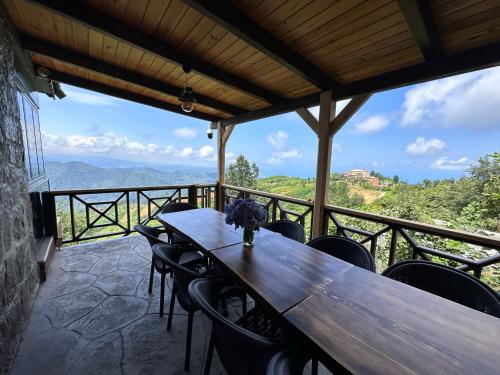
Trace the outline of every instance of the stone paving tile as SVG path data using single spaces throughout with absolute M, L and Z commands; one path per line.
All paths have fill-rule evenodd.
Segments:
M 155 272 L 152 295 L 148 293 L 151 250 L 146 240 L 138 236 L 67 247 L 56 253 L 47 281 L 41 285 L 19 347 L 12 370 L 12 375 L 39 374 L 47 375 L 140 374 L 185 374 L 183 368 L 187 315 L 177 302 L 171 332 L 166 331 L 167 317 L 159 318 L 160 275 Z M 191 369 L 190 374 L 201 374 L 206 349 L 210 323 L 199 311 L 194 321 Z M 165 295 L 165 313 L 169 307 L 172 279 L 167 275 Z M 214 357 L 211 374 L 224 374 L 220 362 Z

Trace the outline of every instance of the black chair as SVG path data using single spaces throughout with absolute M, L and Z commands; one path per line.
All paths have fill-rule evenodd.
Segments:
M 165 278 L 166 274 L 171 272 L 169 266 L 166 267 L 164 261 L 153 253 L 152 255 L 150 275 L 148 291 L 151 295 L 152 292 L 155 269 L 161 276 L 160 301 L 160 316 L 163 317 L 164 307 L 164 300 Z M 163 244 L 167 245 L 169 244 L 158 237 L 164 232 L 157 228 L 150 227 L 145 225 L 139 224 L 133 228 L 147 239 L 151 247 L 158 244 Z M 181 253 L 180 262 L 183 263 L 189 262 L 203 257 L 200 253 L 192 248 L 186 247 L 178 247 Z
M 288 220 L 279 220 L 264 225 L 262 227 L 267 229 L 271 231 L 279 233 L 286 237 L 299 242 L 304 243 L 305 241 L 305 231 L 302 225 L 296 222 Z
M 387 268 L 382 274 L 387 277 L 396 280 L 471 308 L 500 318 L 500 298 L 496 292 L 478 279 L 464 272 L 448 266 L 427 261 L 410 260 L 397 263 Z
M 268 365 L 266 375 L 301 375 L 304 373 L 304 369 L 308 361 L 311 360 L 311 355 L 306 351 L 298 349 L 287 349 L 276 354 L 272 357 Z
M 172 202 L 165 205 L 160 211 L 160 213 L 169 213 L 185 211 L 195 209 L 197 209 L 197 207 L 191 204 L 183 202 Z M 190 244 L 189 240 L 174 232 L 167 228 L 165 230 L 168 235 L 169 239 L 169 243 L 180 245 L 188 245 Z
M 219 280 L 205 279 L 194 280 L 189 286 L 189 293 L 194 304 L 202 310 L 212 322 L 212 329 L 205 363 L 204 374 L 209 374 L 214 347 L 216 349 L 223 366 L 229 375 L 252 375 L 265 374 L 269 360 L 276 353 L 290 346 L 290 341 L 278 322 L 265 315 L 259 307 L 255 307 L 235 322 L 230 321 L 217 311 L 218 302 L 220 297 L 220 291 L 225 284 Z
M 375 272 L 375 263 L 372 256 L 360 243 L 348 238 L 337 236 L 322 236 L 324 237 L 319 237 L 308 242 L 307 245 L 340 259 L 359 267 Z
M 188 314 L 188 322 L 185 355 L 185 370 L 189 371 L 193 319 L 194 314 L 198 309 L 196 305 L 192 303 L 191 299 L 188 292 L 188 286 L 190 282 L 205 275 L 207 263 L 205 259 L 196 259 L 188 263 L 181 265 L 179 262 L 183 252 L 176 246 L 169 244 L 157 244 L 152 247 L 153 254 L 163 261 L 164 270 L 168 268 L 172 270 L 174 281 L 172 291 L 167 324 L 167 330 L 171 329 L 174 307 L 176 298 L 180 305 Z

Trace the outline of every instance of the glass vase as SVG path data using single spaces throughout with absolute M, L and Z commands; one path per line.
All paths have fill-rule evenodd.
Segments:
M 254 230 L 252 229 L 248 229 L 244 228 L 243 231 L 243 242 L 245 247 L 253 247 L 254 237 Z

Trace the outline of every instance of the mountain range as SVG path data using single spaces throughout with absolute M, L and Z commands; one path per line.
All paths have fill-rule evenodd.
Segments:
M 51 190 L 90 189 L 102 188 L 125 187 L 153 186 L 172 185 L 213 183 L 216 179 L 216 170 L 212 168 L 184 166 L 180 165 L 164 165 L 152 167 L 151 166 L 109 167 L 97 166 L 87 162 L 75 161 L 48 161 L 44 162 L 47 176 L 50 182 Z

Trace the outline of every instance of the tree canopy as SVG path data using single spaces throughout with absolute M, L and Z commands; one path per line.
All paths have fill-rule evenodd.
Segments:
M 250 188 L 254 189 L 257 185 L 257 179 L 259 176 L 259 169 L 255 163 L 251 163 L 244 155 L 239 155 L 234 163 L 233 163 L 226 168 L 225 177 L 226 183 L 237 186 L 242 187 Z

